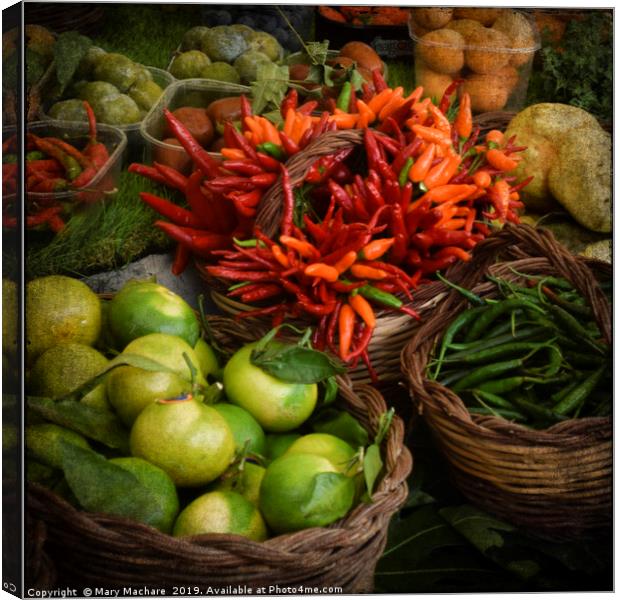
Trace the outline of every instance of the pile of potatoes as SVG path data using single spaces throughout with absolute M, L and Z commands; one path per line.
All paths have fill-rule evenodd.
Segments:
M 534 53 L 538 45 L 537 31 L 523 13 L 506 8 L 459 8 L 421 7 L 411 9 L 409 24 L 410 32 L 415 42 L 416 84 L 423 86 L 427 96 L 438 99 L 454 79 L 465 79 L 460 92 L 468 92 L 471 98 L 472 110 L 477 113 L 504 109 L 520 81 L 527 81 Z

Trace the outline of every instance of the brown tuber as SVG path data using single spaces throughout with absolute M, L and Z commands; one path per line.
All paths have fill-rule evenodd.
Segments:
M 458 72 L 464 66 L 464 54 L 463 49 L 465 45 L 465 40 L 458 32 L 444 28 L 432 31 L 422 37 L 416 47 L 416 53 L 429 69 L 439 73 L 450 74 Z

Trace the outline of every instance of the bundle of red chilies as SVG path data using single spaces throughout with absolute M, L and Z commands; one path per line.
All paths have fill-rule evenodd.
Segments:
M 329 348 L 352 367 L 362 359 L 374 376 L 367 349 L 376 325 L 375 309 L 399 311 L 419 318 L 409 305 L 413 290 L 437 272 L 460 260 L 468 262 L 473 246 L 506 221 L 518 222 L 519 192 L 530 180 L 518 181 L 510 173 L 517 165 L 522 148 L 495 129 L 482 138 L 473 123 L 468 94 L 456 99 L 459 82 L 448 88 L 437 107 L 418 88 L 406 97 L 402 88 L 390 89 L 375 71 L 373 92 L 365 85 L 362 97 L 339 98 L 335 109 L 314 116 L 316 101 L 297 106 L 296 90 L 291 90 L 280 107 L 283 121 L 279 127 L 263 117 L 252 114 L 250 103 L 243 97 L 241 130 L 226 122 L 221 162 L 206 152 L 170 112 L 164 112 L 170 128 L 196 165 L 189 178 L 164 165 L 132 165 L 129 169 L 184 192 L 190 209 L 144 192 L 141 199 L 169 220 L 155 223 L 178 242 L 173 272 L 181 273 L 192 254 L 207 261 L 206 272 L 230 283 L 227 295 L 260 307 L 240 314 L 239 318 L 271 315 L 274 325 L 289 317 L 301 317 L 315 324 L 313 344 L 319 349 Z M 293 190 L 285 161 L 327 131 L 356 127 L 363 129 L 363 162 L 353 146 L 315 160 L 302 183 Z M 266 191 L 275 184 L 281 185 L 282 215 L 278 239 L 267 237 L 255 223 L 256 210 Z M 364 173 L 352 172 L 361 163 Z

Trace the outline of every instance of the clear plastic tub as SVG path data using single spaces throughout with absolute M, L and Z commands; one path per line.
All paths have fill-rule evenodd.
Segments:
M 127 140 L 127 151 L 125 155 L 125 160 L 129 162 L 139 161 L 143 159 L 144 153 L 144 142 L 140 132 L 140 128 L 142 121 L 138 121 L 127 125 L 117 125 L 113 126 L 125 133 Z M 176 80 L 170 73 L 158 67 L 144 66 L 151 73 L 154 82 L 158 84 L 165 92 L 168 86 Z M 47 115 L 47 109 L 49 109 L 49 105 L 45 105 L 44 110 L 41 114 L 41 119 L 45 121 L 53 119 Z
M 538 31 L 530 16 L 523 12 L 506 8 L 455 8 L 421 7 L 410 10 L 409 32 L 414 44 L 415 83 L 424 87 L 426 96 L 439 100 L 445 90 L 454 80 L 463 79 L 460 91 L 470 94 L 473 113 L 500 111 L 519 111 L 524 105 L 534 54 L 540 47 Z
M 231 96 L 249 95 L 251 89 L 245 86 L 207 79 L 188 79 L 177 81 L 169 86 L 159 100 L 151 109 L 141 124 L 140 130 L 145 146 L 145 161 L 149 163 L 155 161 L 172 166 L 178 170 L 187 173 L 191 168 L 191 161 L 182 147 L 163 142 L 166 127 L 166 123 L 163 112 L 166 108 L 172 111 L 183 106 L 206 108 L 212 101 Z
M 110 125 L 98 124 L 97 129 L 97 140 L 105 145 L 109 154 L 109 159 L 86 187 L 76 189 L 50 193 L 26 192 L 26 208 L 45 207 L 51 205 L 62 204 L 68 207 L 73 204 L 84 203 L 91 203 L 108 198 L 116 192 L 121 171 L 123 155 L 127 144 L 127 137 L 123 131 Z M 79 149 L 84 149 L 89 139 L 88 123 L 51 120 L 28 123 L 27 132 L 42 137 L 58 137 Z

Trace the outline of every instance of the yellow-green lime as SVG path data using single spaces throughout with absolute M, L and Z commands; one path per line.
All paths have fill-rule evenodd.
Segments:
M 108 308 L 108 325 L 110 333 L 118 349 L 125 347 L 128 343 L 135 339 L 151 333 L 164 333 L 181 337 L 193 348 L 199 338 L 200 328 L 196 314 L 183 298 L 161 285 L 153 282 L 141 282 L 133 281 L 127 283 L 112 299 Z
M 334 435 L 323 433 L 313 433 L 302 436 L 298 439 L 286 450 L 285 454 L 314 454 L 328 459 L 339 471 L 348 475 L 353 475 L 357 470 L 353 460 L 356 453 L 354 449 L 344 441 Z
M 186 507 L 179 516 L 174 526 L 173 535 L 177 537 L 193 536 L 212 533 L 241 535 L 255 541 L 264 541 L 267 537 L 267 529 L 258 508 L 238 493 L 231 491 L 213 491 L 200 496 Z
M 29 390 L 32 395 L 47 397 L 54 399 L 60 398 L 72 392 L 104 370 L 108 363 L 108 358 L 92 347 L 76 343 L 55 345 L 42 353 L 37 359 L 30 373 L 29 382 Z M 110 409 L 106 397 L 105 383 L 101 383 L 80 399 L 85 404 L 104 409 Z
M 284 454 L 289 447 L 298 439 L 302 436 L 298 433 L 286 433 L 282 434 L 266 434 L 266 456 L 269 460 L 273 460 Z
M 317 385 L 285 382 L 272 376 L 250 362 L 250 355 L 256 344 L 249 344 L 240 349 L 233 355 L 225 366 L 223 382 L 226 394 L 231 403 L 241 406 L 249 412 L 267 432 L 286 432 L 297 428 L 312 414 L 317 402 Z
M 56 468 L 62 468 L 62 441 L 87 449 L 91 448 L 88 442 L 82 435 L 78 433 L 58 425 L 50 423 L 43 423 L 26 426 L 25 433 L 26 448 L 30 456 L 41 463 Z
M 194 348 L 198 361 L 198 366 L 205 378 L 211 375 L 216 377 L 220 370 L 220 369 L 217 357 L 212 347 L 203 339 L 199 338 Z
M 326 458 L 310 454 L 285 454 L 272 462 L 268 467 L 261 483 L 259 507 L 269 527 L 277 533 L 285 533 L 312 527 L 325 526 L 346 515 L 353 503 L 355 488 L 353 479 L 345 476 Z
M 179 501 L 175 485 L 169 476 L 161 469 L 140 458 L 131 457 L 110 458 L 110 462 L 128 471 L 145 487 L 149 490 L 156 500 L 156 505 L 152 507 L 144 507 L 144 514 L 150 516 L 144 521 L 165 533 L 169 533 L 179 512 Z
M 212 405 L 227 422 L 233 434 L 234 439 L 237 452 L 243 450 L 247 442 L 249 452 L 261 455 L 265 455 L 265 434 L 261 427 L 254 417 L 244 409 L 238 406 L 226 403 L 220 403 Z
M 60 275 L 52 275 L 32 280 L 26 286 L 25 314 L 26 332 L 26 353 L 27 361 L 30 365 L 39 355 L 49 348 L 62 343 L 79 343 L 92 346 L 99 337 L 101 326 L 101 305 L 98 297 L 86 284 L 76 279 Z
M 233 460 L 235 447 L 233 435 L 226 421 L 216 410 L 190 397 L 185 399 L 156 401 L 148 405 L 136 418 L 130 433 L 130 444 L 131 454 L 142 458 L 163 469 L 172 479 L 177 486 L 195 487 L 208 484 L 224 473 Z
M 225 475 L 220 479 L 214 483 L 213 490 L 230 490 L 239 493 L 253 504 L 258 506 L 260 493 L 260 486 L 266 470 L 264 467 L 251 462 L 245 461 L 242 470 L 229 477 Z
M 153 333 L 134 340 L 127 345 L 122 354 L 134 354 L 148 358 L 171 370 L 151 371 L 131 366 L 124 366 L 114 369 L 106 379 L 106 389 L 109 402 L 127 426 L 131 426 L 140 412 L 155 400 L 173 398 L 191 390 L 191 373 L 183 354 L 197 367 L 199 362 L 194 350 L 180 337 L 159 333 Z M 197 382 L 206 386 L 206 381 L 198 368 Z

